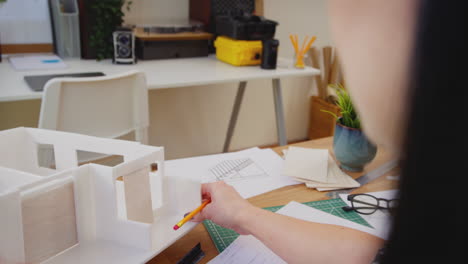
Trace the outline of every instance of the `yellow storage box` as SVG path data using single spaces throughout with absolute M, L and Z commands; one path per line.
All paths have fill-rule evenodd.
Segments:
M 254 65 L 261 65 L 262 45 L 262 41 L 253 41 L 237 40 L 233 39 L 223 36 L 218 36 L 214 43 L 216 50 L 216 57 L 220 60 L 227 63 L 237 66 Z

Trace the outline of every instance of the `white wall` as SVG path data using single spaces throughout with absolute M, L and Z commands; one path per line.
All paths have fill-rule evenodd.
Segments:
M 166 146 L 167 159 L 214 153 L 219 153 L 222 149 L 237 88 L 237 83 L 230 84 L 191 87 L 176 89 L 150 91 L 150 144 Z M 292 57 L 294 53 L 289 40 L 289 34 L 294 33 L 303 38 L 306 34 L 310 36 L 317 35 L 317 40 L 314 44 L 320 46 L 330 43 L 325 0 L 264 0 L 265 17 L 278 21 L 276 37 L 280 40 L 280 56 L 287 57 Z M 261 80 L 248 83 L 235 132 L 231 144 L 231 150 L 235 150 L 255 146 L 276 144 L 277 140 L 273 96 L 270 80 Z M 292 141 L 306 139 L 308 134 L 309 106 L 309 96 L 315 92 L 312 79 L 307 77 L 287 78 L 282 80 L 284 105 L 288 140 Z M 150 0 L 134 1 L 134 9 L 127 17 L 126 22 L 135 23 L 136 12 L 141 17 L 148 17 L 152 14 L 158 14 L 163 10 L 173 10 L 177 17 L 182 17 L 189 10 L 183 4 L 186 0 L 178 0 L 169 6 L 170 0 L 158 0 L 159 4 Z
M 50 18 L 48 6 L 48 0 L 8 0 L 0 5 L 0 43 L 5 44 L 17 44 L 40 43 L 52 43 L 52 34 Z
M 189 0 L 133 0 L 130 11 L 126 11 L 125 22 L 131 24 L 146 24 L 169 23 L 177 23 L 188 20 L 189 14 Z

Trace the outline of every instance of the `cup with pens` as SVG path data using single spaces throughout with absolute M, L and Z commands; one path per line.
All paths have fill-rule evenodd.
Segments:
M 296 68 L 303 69 L 305 68 L 305 64 L 304 60 L 308 50 L 309 50 L 316 39 L 316 36 L 312 36 L 309 41 L 309 36 L 306 36 L 300 49 L 299 48 L 299 40 L 297 34 L 293 35 L 289 35 L 290 39 L 295 51 L 294 61 L 294 65 Z

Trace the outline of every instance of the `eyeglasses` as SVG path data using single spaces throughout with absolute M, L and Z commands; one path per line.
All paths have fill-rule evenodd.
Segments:
M 341 208 L 345 211 L 351 211 L 353 210 L 360 214 L 369 215 L 375 213 L 378 209 L 389 210 L 390 213 L 393 213 L 395 208 L 398 206 L 398 199 L 390 199 L 378 198 L 374 196 L 367 194 L 351 194 L 353 195 L 348 195 L 347 199 L 351 202 L 351 206 L 345 206 Z

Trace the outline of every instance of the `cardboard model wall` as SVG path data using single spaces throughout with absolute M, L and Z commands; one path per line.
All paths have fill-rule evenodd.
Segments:
M 116 257 L 117 253 L 128 255 L 125 251 L 131 252 L 132 260 L 146 261 L 167 247 L 195 226 L 189 222 L 181 232 L 174 232 L 171 227 L 182 218 L 184 213 L 192 210 L 200 204 L 200 180 L 182 176 L 170 177 L 164 174 L 164 151 L 162 147 L 153 147 L 130 141 L 106 139 L 62 132 L 20 127 L 0 132 L 0 263 L 58 263 L 62 261 L 96 263 L 104 261 L 122 262 L 127 260 Z M 90 163 L 79 166 L 77 158 L 77 151 L 84 151 L 123 156 L 123 162 L 113 167 Z M 40 167 L 38 154 L 44 145 L 51 145 L 55 155 L 54 168 Z

